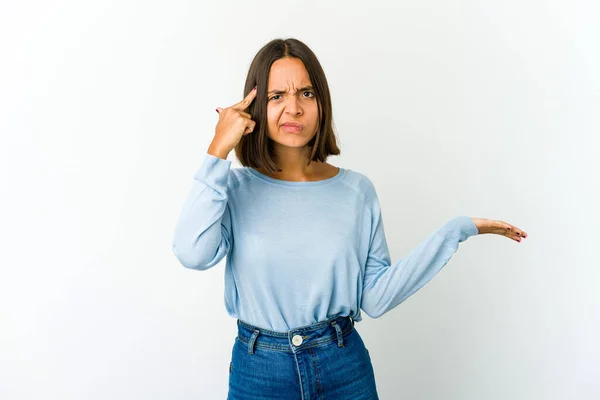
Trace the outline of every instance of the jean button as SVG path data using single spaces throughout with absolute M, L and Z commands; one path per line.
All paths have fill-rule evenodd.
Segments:
M 302 344 L 303 340 L 301 336 L 299 335 L 294 335 L 292 339 L 292 343 L 297 346 L 300 346 Z

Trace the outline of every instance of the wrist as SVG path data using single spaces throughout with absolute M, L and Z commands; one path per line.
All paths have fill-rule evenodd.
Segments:
M 452 219 L 446 223 L 442 230 L 446 231 L 451 237 L 455 237 L 461 242 L 465 241 L 470 237 L 476 235 L 480 233 L 477 226 L 474 222 L 473 219 L 467 216 L 459 216 Z
M 225 160 L 227 159 L 228 155 L 231 150 L 227 149 L 224 149 L 215 144 L 211 143 L 207 151 L 207 153 Z

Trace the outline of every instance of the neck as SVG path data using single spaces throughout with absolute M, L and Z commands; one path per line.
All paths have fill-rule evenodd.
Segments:
M 309 148 L 307 147 L 296 148 L 290 147 L 277 146 L 275 149 L 275 161 L 278 168 L 282 170 L 281 172 L 276 172 L 268 174 L 268 175 L 278 179 L 281 179 L 293 181 L 305 181 L 319 174 L 324 163 L 312 161 L 307 165 L 306 161 L 308 154 Z

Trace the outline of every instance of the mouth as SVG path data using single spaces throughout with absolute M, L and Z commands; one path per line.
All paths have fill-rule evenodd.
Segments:
M 300 124 L 296 123 L 285 123 L 282 125 L 282 129 L 287 132 L 292 133 L 299 133 L 303 128 L 304 127 Z

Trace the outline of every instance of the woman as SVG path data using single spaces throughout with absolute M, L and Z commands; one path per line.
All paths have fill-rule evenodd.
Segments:
M 353 323 L 361 321 L 361 309 L 372 318 L 379 317 L 399 304 L 433 278 L 449 260 L 461 242 L 476 234 L 493 233 L 518 241 L 527 236 L 522 230 L 505 222 L 461 216 L 454 218 L 429 236 L 404 259 L 391 263 L 376 189 L 367 177 L 350 169 L 336 167 L 326 162 L 327 156 L 340 154 L 333 130 L 332 109 L 327 81 L 318 59 L 305 44 L 295 39 L 277 40 L 267 43 L 255 56 L 247 76 L 243 100 L 227 108 L 216 108 L 219 115 L 214 137 L 195 176 L 195 182 L 178 220 L 173 242 L 173 252 L 185 267 L 200 270 L 210 269 L 227 256 L 225 271 L 225 304 L 228 314 L 237 319 L 238 332 L 233 345 L 230 367 L 228 399 L 378 399 L 371 358 Z M 233 149 L 243 168 L 232 168 L 227 156 Z

